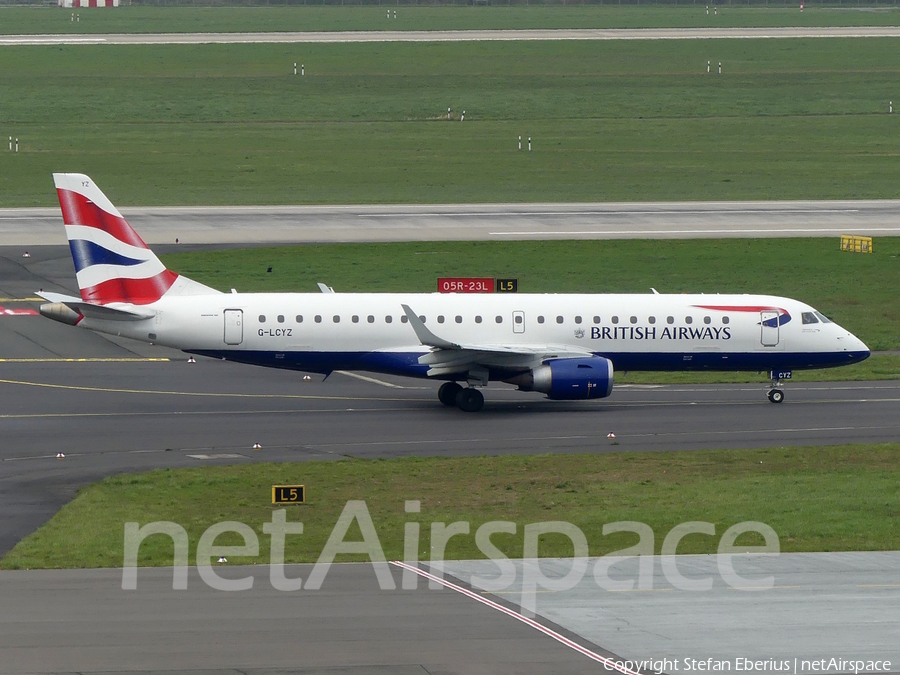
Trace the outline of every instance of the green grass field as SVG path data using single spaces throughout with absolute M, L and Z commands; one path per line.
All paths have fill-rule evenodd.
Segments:
M 864 340 L 872 350 L 900 350 L 900 238 L 876 238 L 874 254 L 841 253 L 838 237 L 820 239 L 547 241 L 533 242 L 453 242 L 317 245 L 178 253 L 163 257 L 168 266 L 182 274 L 225 291 L 233 287 L 249 292 L 317 292 L 316 282 L 324 282 L 343 292 L 433 292 L 439 276 L 487 276 L 519 278 L 519 292 L 621 293 L 649 293 L 652 286 L 661 292 L 752 293 L 781 295 L 806 301 Z
M 843 8 L 808 5 L 802 14 L 796 4 L 766 7 L 727 6 L 723 3 L 716 14 L 705 15 L 705 3 L 688 6 L 531 6 L 485 7 L 370 6 L 188 7 L 125 6 L 112 10 L 80 10 L 77 24 L 70 19 L 74 10 L 54 7 L 0 7 L 0 34 L 83 33 L 244 32 L 363 30 L 414 30 L 698 27 L 899 25 L 898 7 L 883 5 L 875 11 L 857 6 Z M 386 9 L 398 10 L 397 19 L 386 17 Z
M 51 171 L 79 171 L 91 174 L 118 205 L 328 203 L 894 198 L 900 181 L 900 115 L 886 114 L 900 73 L 896 39 L 779 40 L 303 45 L 92 46 L 0 48 L 0 206 L 54 205 Z M 516 151 L 518 135 L 533 138 L 533 152 Z M 724 75 L 706 74 L 706 61 L 723 62 Z M 6 151 L 7 136 L 19 137 L 19 153 Z M 306 65 L 305 77 L 290 74 L 295 61 Z
M 109 478 L 82 491 L 45 526 L 21 542 L 0 563 L 3 569 L 122 566 L 124 522 L 174 521 L 190 534 L 192 560 L 201 533 L 213 523 L 231 519 L 250 525 L 259 535 L 261 550 L 259 559 L 229 559 L 230 563 L 268 562 L 269 537 L 262 534 L 262 524 L 271 520 L 271 484 L 306 484 L 308 504 L 289 507 L 289 520 L 304 522 L 304 535 L 287 537 L 286 561 L 315 562 L 347 500 L 365 500 L 387 558 L 402 558 L 404 522 L 422 522 L 419 555 L 428 560 L 430 522 L 471 522 L 471 535 L 451 538 L 445 558 L 483 558 L 474 543 L 474 532 L 481 523 L 508 519 L 518 524 L 517 535 L 496 535 L 491 540 L 510 557 L 522 557 L 524 524 L 561 519 L 577 525 L 585 533 L 592 556 L 609 553 L 636 543 L 634 534 L 602 535 L 602 524 L 628 520 L 644 522 L 653 528 L 657 553 L 667 532 L 678 523 L 697 520 L 715 523 L 717 536 L 689 535 L 678 548 L 678 553 L 714 553 L 724 529 L 746 520 L 765 522 L 779 534 L 781 551 L 891 550 L 900 546 L 899 444 L 828 447 L 658 453 L 488 457 L 459 459 L 356 460 L 165 470 Z M 140 566 L 171 565 L 172 540 L 154 535 L 141 547 Z M 559 535 L 541 538 L 541 556 L 570 556 L 573 548 Z M 406 499 L 421 499 L 421 514 L 404 513 Z M 218 545 L 241 543 L 237 535 L 216 540 Z M 751 534 L 736 543 L 760 545 Z M 355 525 L 347 539 L 360 536 Z

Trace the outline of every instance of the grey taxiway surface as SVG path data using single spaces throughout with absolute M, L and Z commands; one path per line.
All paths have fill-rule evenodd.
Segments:
M 185 207 L 119 207 L 122 213 L 150 245 L 171 243 L 198 244 L 387 241 L 494 240 L 533 239 L 712 238 L 838 236 L 843 233 L 880 236 L 900 236 L 900 200 L 836 201 L 612 203 L 424 205 Z M 0 209 L 0 245 L 66 244 L 58 208 Z
M 182 44 L 289 43 L 406 42 L 561 40 L 624 40 L 731 39 L 825 38 L 844 37 L 900 37 L 900 27 L 873 27 L 857 26 L 853 27 L 778 27 L 756 28 L 688 28 L 500 30 L 399 31 L 270 32 L 264 33 L 198 33 L 140 34 L 16 35 L 0 36 L 0 45 L 117 44 Z

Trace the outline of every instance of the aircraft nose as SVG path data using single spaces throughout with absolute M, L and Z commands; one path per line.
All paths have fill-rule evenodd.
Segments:
M 869 357 L 871 353 L 869 349 L 865 343 L 853 334 L 848 332 L 847 337 L 849 351 L 853 354 L 854 358 L 861 361 Z

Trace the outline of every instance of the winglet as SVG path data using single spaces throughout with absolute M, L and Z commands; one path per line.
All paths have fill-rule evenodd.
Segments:
M 328 286 L 322 282 L 318 282 L 317 285 L 320 291 L 327 294 L 335 293 L 333 287 Z
M 419 317 L 411 309 L 408 305 L 402 304 L 403 309 L 420 342 L 424 345 L 444 349 L 461 349 L 460 345 L 450 342 L 438 337 L 427 328 Z

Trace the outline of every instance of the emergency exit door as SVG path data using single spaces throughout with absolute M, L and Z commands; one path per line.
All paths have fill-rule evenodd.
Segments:
M 243 336 L 243 325 L 242 310 L 235 310 L 231 309 L 224 312 L 224 343 L 230 345 L 237 345 L 241 344 Z

